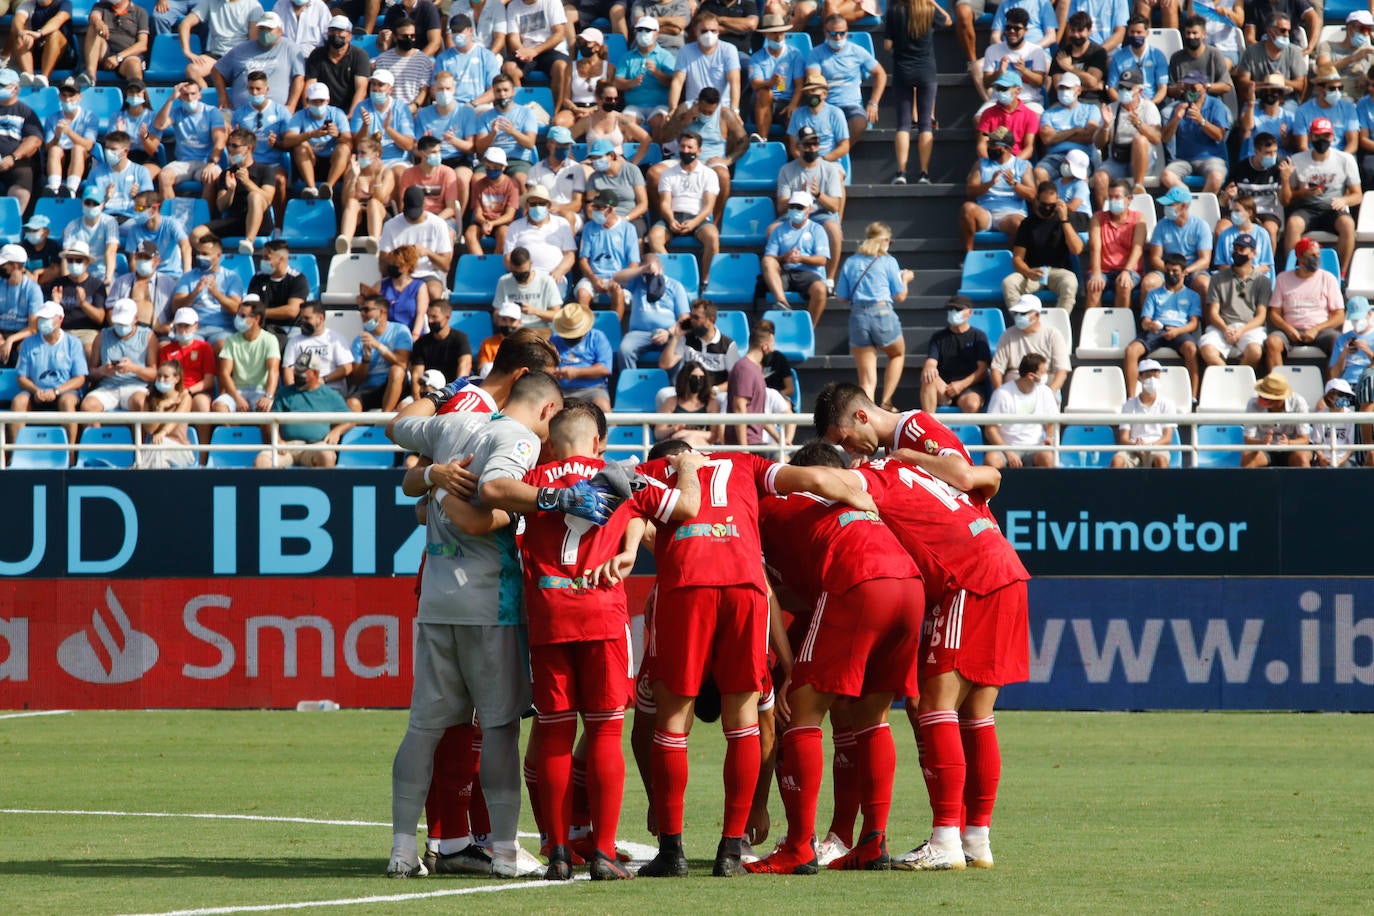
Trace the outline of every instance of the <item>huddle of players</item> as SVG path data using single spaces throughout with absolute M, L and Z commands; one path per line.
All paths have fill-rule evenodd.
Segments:
M 531 697 L 538 714 L 524 768 L 548 858 L 546 879 L 570 879 L 574 863 L 589 860 L 593 880 L 630 878 L 614 847 L 625 773 L 621 744 L 623 709 L 634 690 L 623 584 L 641 542 L 652 542 L 658 573 L 640 676 L 636 733 L 652 718 L 651 742 L 636 741 L 660 852 L 637 872 L 640 877 L 684 876 L 688 869 L 682 841 L 688 741 L 696 699 L 709 678 L 718 690 L 725 741 L 723 830 L 712 874 L 817 872 L 815 821 L 823 764 L 820 723 L 831 712 L 838 753 L 850 762 L 836 796 L 858 801 L 830 827 L 851 841 L 855 806 L 865 816 L 858 844 L 829 863 L 831 869 L 992 867 L 988 833 L 1000 767 L 992 709 L 999 685 L 1027 677 L 1026 572 L 986 508 L 1001 479 L 995 470 L 973 467 L 957 437 L 927 414 L 883 412 L 854 385 L 829 385 L 817 399 L 816 426 L 829 441 L 808 443 L 787 466 L 745 452 L 700 456 L 678 441 L 657 445 L 629 485 L 599 458 L 606 434 L 604 417 L 590 405 L 562 401 L 544 373 L 557 362 L 533 342 L 513 334 L 488 379 L 411 406 L 389 428 L 396 442 L 437 462 L 407 474 L 407 493 L 430 495 L 410 726 L 393 765 L 393 854 L 387 873 L 401 878 L 435 872 L 526 874 L 514 839 L 519 800 L 515 766 L 520 712 Z M 745 864 L 740 853 L 761 775 L 760 696 L 769 692 L 770 577 L 794 618 L 786 640 L 773 639 L 779 665 L 778 718 L 785 723 L 776 768 L 789 830 L 775 852 Z M 886 720 L 891 701 L 907 696 L 934 814 L 931 840 L 893 863 L 885 840 L 897 754 Z M 492 833 L 490 857 L 472 841 L 474 713 L 481 724 L 480 787 Z M 489 625 L 468 614 L 454 631 L 427 632 L 452 616 L 433 613 L 434 598 L 468 607 L 494 582 Z M 514 635 L 522 593 L 528 619 L 531 692 Z M 488 583 L 474 579 L 471 558 L 488 545 L 503 559 Z M 416 852 L 415 827 L 428 791 L 430 845 L 423 862 Z M 860 457 L 885 447 L 891 456 L 851 470 L 835 444 Z M 578 714 L 584 725 L 583 745 L 573 754 Z M 521 515 L 525 531 L 518 549 L 513 531 Z M 429 419 L 457 405 L 458 417 Z

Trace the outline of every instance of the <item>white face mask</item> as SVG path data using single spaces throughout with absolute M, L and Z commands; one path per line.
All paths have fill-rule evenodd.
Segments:
M 718 34 L 711 32 L 703 32 L 699 34 L 698 41 L 701 48 L 708 51 L 714 48 L 717 44 L 719 39 Z
M 1069 107 L 1073 106 L 1076 100 L 1076 95 L 1072 89 L 1062 89 L 1057 92 L 1057 97 L 1060 104 L 1065 107 Z
M 1152 378 L 1144 378 L 1140 381 L 1142 392 L 1153 394 L 1157 392 L 1158 388 L 1158 379 Z
M 1019 313 L 1015 315 L 1014 322 L 1016 327 L 1020 329 L 1025 330 L 1031 326 L 1032 320 L 1031 316 L 1027 313 Z

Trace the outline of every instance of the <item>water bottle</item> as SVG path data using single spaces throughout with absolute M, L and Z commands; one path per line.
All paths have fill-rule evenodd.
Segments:
M 1113 330 L 1111 333 L 1111 348 L 1115 349 L 1119 349 L 1120 343 L 1120 335 L 1119 330 Z
M 337 702 L 327 699 L 321 700 L 307 700 L 298 702 L 296 710 L 300 712 L 315 711 L 336 711 L 340 709 L 340 705 Z

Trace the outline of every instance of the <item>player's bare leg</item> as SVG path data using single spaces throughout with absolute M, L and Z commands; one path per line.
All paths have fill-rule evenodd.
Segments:
M 746 826 L 746 841 L 757 849 L 767 840 L 771 827 L 771 820 L 768 809 L 768 802 L 779 754 L 779 747 L 774 710 L 771 705 L 766 709 L 760 710 L 758 720 L 760 743 L 760 772 Z
M 631 747 L 645 792 L 647 804 L 646 829 L 650 835 L 657 836 L 658 832 L 654 806 L 654 797 L 652 787 L 652 761 L 654 741 L 656 710 L 651 697 L 643 696 L 643 682 L 637 692 L 635 716 L 631 732 Z

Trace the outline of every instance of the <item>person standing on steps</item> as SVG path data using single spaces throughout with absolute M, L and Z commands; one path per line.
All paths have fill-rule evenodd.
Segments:
M 917 152 L 920 169 L 917 178 L 917 184 L 930 184 L 929 165 L 933 147 L 934 111 L 937 89 L 937 74 L 933 36 L 937 16 L 945 28 L 954 24 L 951 15 L 932 0 L 893 0 L 885 18 L 885 45 L 893 55 L 893 90 L 891 94 L 897 114 L 897 129 L 894 140 L 897 169 L 892 184 L 907 184 L 907 167 L 913 122 L 913 106 L 916 114 Z

